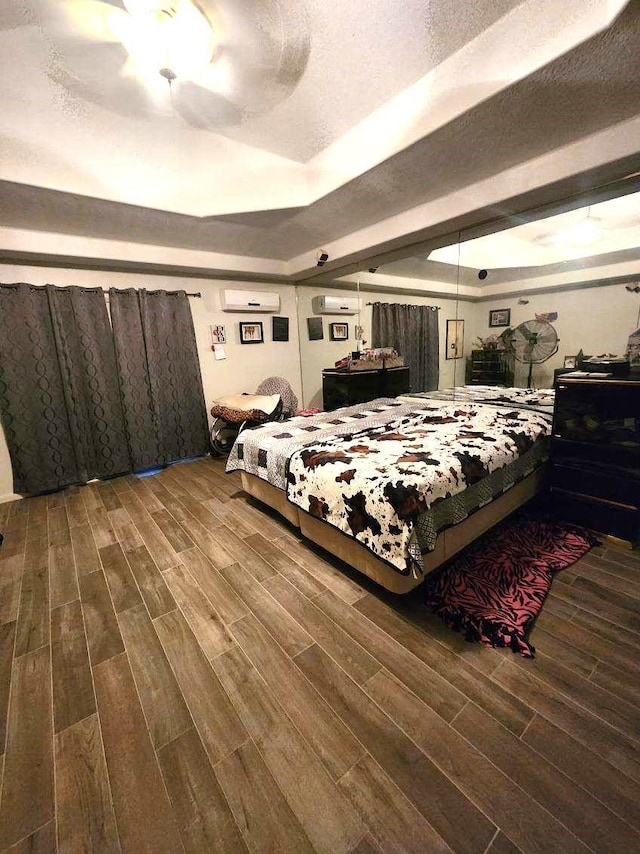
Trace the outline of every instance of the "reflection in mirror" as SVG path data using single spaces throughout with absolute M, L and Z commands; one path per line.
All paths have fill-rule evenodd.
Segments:
M 465 383 L 540 389 L 552 387 L 559 373 L 580 368 L 583 355 L 609 361 L 597 370 L 628 372 L 626 358 L 630 335 L 638 329 L 639 292 L 635 293 L 635 282 L 640 279 L 640 193 L 636 192 L 599 202 L 583 204 L 570 210 L 529 220 L 495 233 L 478 236 L 463 232 L 459 255 L 455 258 L 451 247 L 435 250 L 432 259 L 459 267 L 461 299 L 474 299 L 465 364 Z
M 457 365 L 462 363 L 464 350 L 464 307 L 457 309 L 457 270 L 446 270 L 446 274 L 429 282 L 413 273 L 428 259 L 417 257 L 364 270 L 327 285 L 302 286 L 298 290 L 298 316 L 305 406 L 324 408 L 323 389 L 323 370 L 329 369 L 351 353 L 378 347 L 395 347 L 406 366 L 416 357 L 415 349 L 427 349 L 430 355 L 426 360 L 420 353 L 422 381 L 416 371 L 409 372 L 408 383 L 412 392 L 452 387 L 455 383 Z M 420 348 L 415 347 L 418 337 L 412 331 L 418 318 L 430 335 L 435 327 L 435 346 L 421 340 Z M 328 297 L 338 302 L 353 303 L 353 313 L 342 316 L 327 313 Z M 323 339 L 310 339 L 308 327 L 309 317 L 321 322 Z M 336 321 L 343 321 L 347 328 L 347 340 L 335 340 L 331 330 Z M 383 396 L 394 396 L 395 388 L 385 387 Z M 457 348 L 458 358 L 446 358 L 450 350 Z M 374 330 L 374 313 L 382 319 Z M 401 382 L 399 372 L 391 378 Z M 403 384 L 398 391 L 406 391 Z

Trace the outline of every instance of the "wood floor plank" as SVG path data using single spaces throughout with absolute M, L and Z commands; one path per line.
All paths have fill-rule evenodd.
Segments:
M 283 537 L 273 541 L 269 541 L 260 534 L 256 533 L 245 538 L 246 542 L 265 560 L 305 596 L 312 597 L 321 593 L 328 589 L 323 584 L 307 572 L 295 561 L 286 554 L 287 545 Z
M 60 506 L 48 509 L 48 541 L 50 546 L 59 545 L 65 545 L 70 543 L 70 532 L 66 508 L 63 504 Z
M 235 750 L 249 738 L 248 734 L 186 621 L 177 609 L 157 619 L 154 623 L 155 627 L 198 732 L 213 765 Z
M 509 660 L 505 660 L 492 677 L 501 685 L 515 694 L 537 712 L 584 745 L 598 753 L 602 759 L 609 762 L 636 782 L 640 782 L 640 752 L 638 743 L 576 704 L 548 684 L 535 678 L 532 673 L 524 670 Z
M 640 751 L 640 711 L 636 705 L 627 702 L 579 675 L 567 667 L 543 653 L 539 652 L 534 662 L 520 661 L 514 656 L 515 664 L 542 681 L 548 684 L 562 694 L 627 735 L 636 739 Z
M 572 619 L 573 623 L 594 633 L 605 639 L 617 644 L 622 644 L 626 647 L 630 647 L 636 649 L 640 652 L 640 636 L 639 634 L 609 620 L 582 608 L 578 608 Z
M 59 850 L 71 854 L 91 851 L 117 854 L 120 850 L 98 719 L 96 713 L 56 734 L 55 743 L 56 793 L 56 808 Z
M 93 535 L 96 548 L 101 549 L 117 543 L 118 539 L 111 525 L 108 513 L 102 505 L 98 508 L 92 508 L 88 510 L 88 517 Z
M 134 476 L 131 480 L 129 485 L 134 494 L 141 500 L 148 512 L 152 513 L 158 510 L 162 509 L 163 505 L 150 487 L 150 484 L 155 481 L 154 477 L 142 479 L 138 477 Z
M 195 544 L 193 540 L 167 510 L 163 509 L 152 513 L 151 517 L 176 553 L 180 553 L 188 549 L 191 549 Z
M 27 837 L 6 850 L 6 854 L 51 854 L 57 850 L 56 845 L 56 824 L 55 820 L 51 820 Z
M 581 786 L 631 825 L 640 831 L 640 812 L 637 807 L 640 802 L 640 784 L 621 773 L 593 750 L 578 741 L 546 719 L 537 715 L 523 736 L 523 740 L 564 774 Z
M 185 849 L 193 854 L 205 852 L 247 852 L 247 848 L 195 729 L 190 729 L 159 751 L 158 758 Z
M 501 832 L 499 832 L 487 850 L 486 854 L 517 854 L 522 850 L 513 843 Z
M 348 852 L 360 839 L 366 831 L 353 809 L 336 787 L 329 774 L 310 746 L 294 726 L 245 656 L 236 647 L 214 660 L 214 668 L 245 726 L 262 754 L 274 778 L 313 845 L 321 851 Z
M 52 609 L 79 598 L 79 593 L 73 549 L 70 543 L 63 545 L 50 547 L 50 605 Z
M 156 750 L 176 738 L 193 724 L 182 695 L 158 637 L 144 605 L 141 603 L 119 614 L 119 623 L 127 654 L 154 746 Z
M 554 767 L 475 705 L 471 703 L 458 715 L 453 723 L 454 728 L 506 775 L 591 849 L 606 854 L 612 850 L 629 850 L 640 849 L 640 834 L 577 784 L 557 773 Z M 564 841 L 556 839 L 557 848 L 564 850 Z M 548 821 L 546 835 L 549 842 L 551 836 Z M 504 823 L 498 822 L 503 830 L 508 832 Z M 515 837 L 514 841 L 522 847 L 522 841 Z
M 463 693 L 401 646 L 397 641 L 382 631 L 359 611 L 348 605 L 331 591 L 314 598 L 314 603 L 382 665 L 395 675 L 419 697 L 445 719 L 450 721 L 463 707 L 469 699 Z
M 93 667 L 123 652 L 124 648 L 117 620 L 102 570 L 79 577 L 81 596 L 81 600 L 91 663 Z
M 90 483 L 80 488 L 79 493 L 82 497 L 85 508 L 88 511 L 96 510 L 100 508 L 104 510 L 104 505 L 97 491 L 95 483 Z
M 312 854 L 315 850 L 253 743 L 248 741 L 216 766 L 216 773 L 237 823 L 250 850 L 264 854 L 271 852 L 291 852 L 297 854 Z
M 118 496 L 111 483 L 106 481 L 99 483 L 96 487 L 97 491 L 107 511 L 116 510 L 122 506 Z
M 108 515 L 109 521 L 118 541 L 121 545 L 124 552 L 127 554 L 138 549 L 144 545 L 142 538 L 128 512 L 124 507 L 119 507 L 115 509 L 109 510 Z
M 616 666 L 629 672 L 634 671 L 640 678 L 640 657 L 637 649 L 622 642 L 614 643 L 574 623 L 548 612 L 546 606 L 536 620 L 536 631 L 540 626 L 548 633 L 562 639 L 573 646 L 583 650 L 595 658 Z
M 292 721 L 316 752 L 336 781 L 364 755 L 364 750 L 347 728 L 326 703 L 293 662 L 282 650 L 260 623 L 255 616 L 250 615 L 233 624 L 231 631 L 242 650 L 269 687 L 273 695 Z
M 138 548 L 128 552 L 126 556 L 143 599 L 153 619 L 174 609 L 176 604 L 162 575 L 145 546 L 143 545 Z
M 593 558 L 589 561 L 581 561 L 579 568 L 580 576 L 608 589 L 628 595 L 635 599 L 640 599 L 640 577 L 637 566 L 635 570 L 623 565 L 619 565 L 599 558 Z
M 20 656 L 49 643 L 49 575 L 48 564 L 49 558 L 47 541 L 43 538 L 26 543 L 20 602 L 17 622 L 15 655 Z
M 0 806 L 0 851 L 32 833 L 54 817 L 53 725 L 52 720 L 50 652 L 48 647 L 41 648 L 15 659 L 12 675 L 11 694 L 7 730 L 7 746 L 4 765 L 2 799 Z
M 227 502 L 236 514 L 241 515 L 250 523 L 253 521 L 256 527 L 266 538 L 271 540 L 276 539 L 290 530 L 286 522 L 274 512 L 273 514 L 269 513 L 267 508 L 259 507 L 257 502 L 252 504 L 252 498 L 241 492 L 237 492 L 232 499 Z M 220 497 L 220 491 L 217 496 Z
M 352 638 L 348 635 L 332 620 L 303 595 L 283 577 L 278 574 L 262 584 L 280 604 L 337 663 L 359 684 L 365 683 L 382 666 Z
M 263 587 L 249 574 L 244 571 L 244 565 L 236 564 L 222 570 L 222 575 L 230 584 L 273 637 L 289 655 L 293 656 L 312 643 L 312 638 Z
M 555 585 L 554 594 L 579 608 L 618 625 L 637 634 L 640 630 L 640 616 L 613 602 L 606 598 L 598 591 L 574 585 L 570 586 L 564 585 Z
M 248 607 L 240 598 L 229 584 L 213 566 L 206 556 L 196 547 L 182 552 L 180 556 L 183 564 L 195 579 L 211 603 L 219 613 L 224 623 L 229 624 L 249 613 Z
M 116 614 L 126 610 L 143 601 L 127 560 L 119 543 L 100 548 L 99 554 L 107 583 L 112 599 Z
M 333 565 L 320 554 L 321 549 L 315 550 L 308 544 L 292 541 L 287 544 L 287 554 L 326 587 L 348 604 L 352 604 L 364 596 L 366 591 L 359 585 L 345 572 Z M 340 563 L 340 567 L 347 566 Z
M 560 661 L 573 672 L 588 680 L 598 661 L 597 657 L 583 649 L 554 634 L 547 631 L 542 623 L 537 622 L 530 635 L 530 640 L 537 651 L 552 659 Z
M 638 596 L 638 583 L 628 583 L 626 592 L 620 592 L 617 585 L 605 574 L 602 583 L 585 574 L 580 574 L 572 586 L 577 590 L 598 598 L 610 604 L 615 608 L 631 614 L 632 618 L 629 627 L 640 632 L 640 596 Z
M 219 524 L 223 524 L 234 532 L 239 537 L 244 539 L 257 533 L 256 528 L 248 523 L 245 519 L 233 513 L 233 510 L 229 508 L 228 503 L 224 504 L 215 499 L 208 499 L 202 504 L 219 520 Z
M 79 492 L 74 495 L 67 498 L 66 503 L 67 514 L 69 522 L 70 528 L 86 524 L 88 520 L 86 509 L 84 502 L 82 493 Z
M 364 692 L 315 644 L 298 655 L 296 661 L 312 683 L 394 782 L 446 843 L 456 851 L 482 852 L 491 840 L 496 828 L 492 823 Z
M 0 753 L 4 753 L 5 745 L 6 728 L 9 708 L 9 699 L 14 648 L 16 621 L 0 626 Z
M 370 830 L 382 851 L 400 851 L 421 854 L 425 852 L 450 852 L 451 848 L 447 845 L 372 758 L 367 754 L 354 765 L 339 781 L 339 786 L 347 795 L 359 814 L 363 822 Z
M 19 609 L 24 559 L 24 553 L 0 558 L 0 625 L 10 622 L 14 622 L 17 618 Z
M 180 563 L 179 558 L 167 539 L 164 536 L 155 521 L 150 517 L 148 521 L 138 523 L 137 528 L 147 548 L 159 569 L 162 571 L 172 568 Z
M 203 526 L 206 531 L 220 526 L 220 519 L 204 505 L 202 501 L 197 499 L 190 495 L 184 495 L 180 496 L 180 501 L 183 507 L 190 513 L 193 518 Z
M 70 531 L 77 572 L 78 576 L 86 575 L 101 569 L 100 561 L 90 524 L 86 524 L 71 528 Z
M 191 518 L 180 523 L 189 535 L 217 569 L 220 569 L 233 563 L 236 559 L 214 535 L 216 529 L 212 528 L 208 530 L 198 521 Z
M 116 821 L 123 851 L 175 854 L 184 850 L 181 842 L 139 701 L 127 657 L 123 653 L 93 668 L 99 715 Z
M 473 700 L 518 735 L 522 732 L 533 716 L 533 711 L 511 694 L 491 682 L 489 677 L 469 664 L 461 657 L 444 648 L 440 644 L 396 614 L 392 609 L 370 594 L 356 603 L 355 608 L 423 662 L 445 681 L 454 686 L 466 697 Z
M 136 526 L 140 522 L 144 523 L 151 518 L 149 511 L 141 499 L 137 496 L 135 492 L 129 489 L 127 492 L 119 494 L 120 501 L 123 507 L 127 512 L 130 518 Z
M 637 707 L 640 697 L 640 679 L 638 673 L 631 670 L 623 669 L 600 661 L 591 676 L 591 681 L 611 694 L 620 698 L 630 705 Z
M 233 646 L 234 642 L 220 615 L 205 596 L 193 577 L 184 567 L 180 566 L 167 571 L 164 576 L 177 603 L 207 656 L 211 660 Z
M 51 610 L 51 650 L 53 687 L 54 731 L 58 732 L 87 717 L 95 712 L 95 701 L 81 603 L 77 600 Z
M 240 563 L 256 580 L 260 582 L 274 575 L 276 571 L 260 554 L 225 525 L 223 525 L 211 532 L 214 538 L 233 558 L 232 563 Z
M 59 491 L 52 494 L 47 495 L 47 506 L 49 513 L 53 510 L 65 505 L 65 497 L 63 491 Z

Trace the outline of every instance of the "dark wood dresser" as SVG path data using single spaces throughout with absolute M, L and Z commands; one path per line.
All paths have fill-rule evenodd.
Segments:
M 557 383 L 551 452 L 552 467 L 551 482 L 551 498 L 558 517 L 637 544 L 640 540 L 640 377 L 636 376 L 626 379 L 580 378 L 570 375 L 560 378 Z
M 325 411 L 330 411 L 341 407 L 369 401 L 381 397 L 392 397 L 409 392 L 409 367 L 403 367 L 383 369 L 350 371 L 342 371 L 334 369 L 323 369 L 323 407 Z
M 508 387 L 513 386 L 514 378 L 514 357 L 503 350 L 491 349 L 483 349 L 481 350 L 472 350 L 466 364 L 466 383 L 472 385 L 496 385 Z

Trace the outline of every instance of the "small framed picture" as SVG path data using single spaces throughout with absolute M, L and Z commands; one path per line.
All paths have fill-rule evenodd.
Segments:
M 322 318 L 316 317 L 309 317 L 307 320 L 309 340 L 321 340 L 324 338 Z
M 226 343 L 226 333 L 224 325 L 214 325 L 210 327 L 211 331 L 212 344 L 222 344 Z
M 275 342 L 289 342 L 289 317 L 282 317 L 274 316 L 272 319 L 272 340 Z
M 347 323 L 330 323 L 330 338 L 332 341 L 341 340 L 347 340 L 349 332 Z
M 240 342 L 244 344 L 262 343 L 264 341 L 263 332 L 263 326 L 262 322 L 239 322 Z
M 576 356 L 565 356 L 563 366 L 565 368 L 576 368 Z
M 489 327 L 508 327 L 510 324 L 510 309 L 497 309 L 495 310 L 490 310 L 489 315 Z

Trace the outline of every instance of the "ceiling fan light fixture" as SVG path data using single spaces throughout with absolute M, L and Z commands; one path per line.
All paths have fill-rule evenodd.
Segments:
M 133 62 L 143 75 L 160 75 L 171 83 L 175 80 L 195 80 L 206 68 L 212 60 L 215 47 L 215 37 L 211 25 L 203 13 L 189 0 L 177 0 L 162 2 L 150 0 L 124 0 L 129 16 L 129 21 L 121 39 Z

